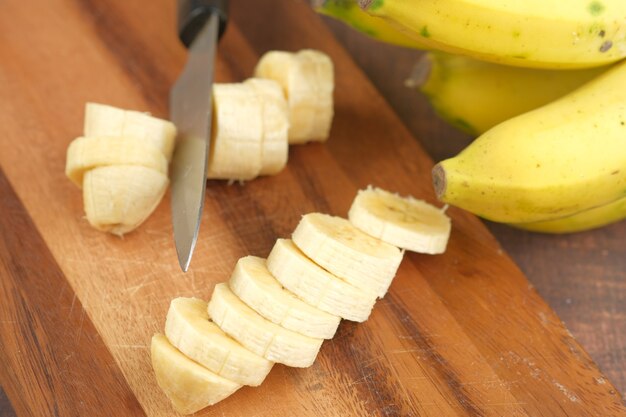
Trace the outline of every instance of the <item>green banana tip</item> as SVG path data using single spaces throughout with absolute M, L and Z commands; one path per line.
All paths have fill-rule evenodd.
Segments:
M 433 167 L 432 172 L 432 179 L 433 185 L 436 195 L 438 199 L 443 201 L 442 199 L 445 193 L 447 184 L 445 169 L 438 163 Z

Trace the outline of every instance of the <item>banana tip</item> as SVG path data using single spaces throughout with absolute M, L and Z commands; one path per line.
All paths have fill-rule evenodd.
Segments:
M 367 10 L 370 6 L 370 5 L 372 2 L 372 0 L 357 0 L 359 5 L 362 8 L 360 9 Z
M 442 198 L 445 193 L 447 183 L 445 170 L 440 164 L 436 164 L 432 170 L 432 179 L 435 192 L 438 199 L 442 201 Z

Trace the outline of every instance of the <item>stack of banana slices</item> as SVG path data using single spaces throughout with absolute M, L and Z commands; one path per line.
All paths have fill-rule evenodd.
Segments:
M 278 239 L 267 258 L 248 256 L 239 259 L 228 282 L 217 284 L 208 303 L 197 298 L 176 298 L 171 302 L 165 325 L 165 335 L 158 334 L 152 337 L 151 356 L 157 382 L 179 413 L 190 414 L 228 397 L 243 385 L 256 386 L 261 384 L 275 363 L 304 368 L 312 365 L 324 340 L 334 336 L 341 319 L 362 322 L 368 318 L 377 299 L 385 295 L 401 262 L 404 250 L 433 254 L 444 253 L 452 224 L 443 210 L 411 197 L 402 197 L 380 189 L 369 188 L 359 192 L 349 212 L 349 220 L 320 213 L 305 214 L 289 239 Z

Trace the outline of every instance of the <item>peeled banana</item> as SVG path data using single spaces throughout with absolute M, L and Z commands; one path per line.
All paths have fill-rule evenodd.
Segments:
M 143 113 L 124 110 L 109 106 L 93 103 L 87 103 L 85 112 L 84 135 L 72 141 L 67 150 L 65 173 L 77 186 L 83 189 L 83 201 L 87 220 L 96 229 L 109 232 L 120 236 L 131 231 L 140 225 L 154 210 L 161 200 L 169 183 L 168 174 L 168 163 L 171 158 L 176 134 L 176 129 L 171 122 L 155 118 Z
M 624 141 L 626 127 L 626 63 L 621 63 L 573 92 L 545 106 L 503 122 L 482 135 L 457 156 L 437 164 L 433 171 L 433 181 L 438 197 L 443 201 L 463 208 L 487 219 L 508 223 L 533 223 L 561 218 L 611 203 L 624 198 L 626 187 L 626 147 Z
M 333 98 L 334 80 L 333 65 L 331 60 L 326 54 L 315 50 L 306 49 L 295 53 L 283 51 L 271 51 L 264 54 L 259 61 L 254 71 L 255 77 L 275 80 L 280 84 L 288 104 L 289 123 L 288 136 L 289 144 L 297 144 L 312 141 L 324 141 L 328 138 L 333 116 Z
M 228 284 L 232 292 L 250 307 L 266 319 L 285 328 L 313 338 L 329 339 L 333 337 L 339 324 L 340 317 L 328 313 L 314 307 L 299 299 L 290 292 L 284 289 L 278 281 L 270 273 L 267 268 L 265 259 L 252 256 L 248 256 L 238 260 Z
M 513 67 L 481 61 L 466 57 L 439 52 L 432 52 L 424 55 L 415 66 L 411 76 L 405 83 L 408 87 L 418 87 L 428 98 L 432 106 L 439 116 L 450 124 L 471 135 L 480 135 L 501 122 L 549 103 L 572 91 L 607 70 L 605 66 L 596 68 L 573 70 L 549 70 Z
M 171 401 L 175 410 L 182 414 L 190 414 L 220 401 L 235 392 L 241 385 L 221 377 L 210 371 L 187 357 L 171 345 L 165 336 L 157 334 L 153 336 L 151 343 L 151 354 L 152 364 L 158 384 Z
M 399 249 L 367 234 L 358 229 L 345 219 L 318 213 L 310 213 L 302 217 L 292 236 L 292 240 L 300 250 L 316 263 L 328 271 L 360 289 L 377 294 L 380 298 L 384 296 L 398 268 L 404 253 Z
M 362 8 L 371 15 L 384 18 L 431 49 L 467 56 L 496 63 L 525 67 L 548 68 L 582 68 L 606 65 L 626 57 L 626 3 L 622 0 L 536 0 L 514 1 L 490 0 L 438 0 L 359 0 Z

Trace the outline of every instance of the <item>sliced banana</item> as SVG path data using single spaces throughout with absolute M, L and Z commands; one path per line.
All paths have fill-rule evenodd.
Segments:
M 201 409 L 214 404 L 233 394 L 241 385 L 221 377 L 188 358 L 169 343 L 165 336 L 156 333 L 151 340 L 151 359 L 157 382 L 160 387 L 171 401 L 175 410 L 182 414 L 192 414 Z
M 206 301 L 194 298 L 181 298 L 172 299 L 166 320 L 165 333 L 170 343 L 191 359 L 197 362 L 218 375 L 242 385 L 259 386 L 273 367 L 273 363 L 251 352 L 226 334 L 214 323 L 209 319 Z
M 319 266 L 300 251 L 290 239 L 278 239 L 267 258 L 267 268 L 280 284 L 311 305 L 327 312 L 345 319 L 360 322 L 365 321 L 369 316 L 377 298 L 376 293 L 364 291 L 333 275 Z
M 208 312 L 211 319 L 226 333 L 251 351 L 271 361 L 294 367 L 307 367 L 312 365 L 323 342 L 322 338 L 312 338 L 284 328 L 265 319 L 242 301 L 231 291 L 226 283 L 222 283 L 215 286 L 211 299 L 208 304 Z
M 303 216 L 292 236 L 293 241 L 299 249 L 320 266 L 349 283 L 363 290 L 376 293 L 379 297 L 383 297 L 391 283 L 402 259 L 403 253 L 400 249 L 362 232 L 345 219 L 319 213 L 311 213 Z
M 261 167 L 259 175 L 273 175 L 278 173 L 285 167 L 288 157 L 288 133 L 289 124 L 287 103 L 280 86 L 276 81 L 267 79 L 252 78 L 245 81 L 245 83 L 253 87 L 261 101 L 262 109 L 263 134 L 261 152 Z
M 84 137 L 128 137 L 135 138 L 145 143 L 150 144 L 158 148 L 170 163 L 174 148 L 177 130 L 172 122 L 153 117 L 146 113 L 122 109 L 107 105 L 95 103 L 86 103 L 84 126 Z
M 231 291 L 250 307 L 266 319 L 285 328 L 313 338 L 331 339 L 334 335 L 340 322 L 340 317 L 328 313 L 312 306 L 303 301 L 282 287 L 280 283 L 271 275 L 267 268 L 265 259 L 251 256 L 239 259 L 228 283 Z
M 152 169 L 166 175 L 168 166 L 167 160 L 159 149 L 142 140 L 129 137 L 80 137 L 72 141 L 67 151 L 66 168 L 65 173 L 78 187 L 82 187 L 84 173 L 89 170 L 100 166 L 123 165 L 137 165 Z
M 409 197 L 403 197 L 378 188 L 369 187 L 368 189 L 359 191 L 349 211 L 349 219 L 352 224 L 364 232 L 383 241 L 406 250 L 430 254 L 439 254 L 445 252 L 451 229 L 451 222 L 442 209 L 437 208 L 424 201 Z
M 83 202 L 87 220 L 94 228 L 120 236 L 133 230 L 146 220 L 160 202 L 167 189 L 169 182 L 168 178 L 161 172 L 138 165 L 115 165 L 99 167 L 91 170 L 84 175 L 83 186 Z
M 303 50 L 296 53 L 281 51 L 270 51 L 262 56 L 255 69 L 255 77 L 273 79 L 281 85 L 287 99 L 290 125 L 288 135 L 290 144 L 305 143 L 309 141 L 324 141 L 328 138 L 333 116 L 333 97 L 334 81 L 333 64 L 329 57 L 320 51 L 310 50 Z
M 263 114 L 262 101 L 251 84 L 243 83 L 213 84 L 213 115 L 211 149 L 208 163 L 207 178 L 213 179 L 249 180 L 258 176 L 262 166 Z

